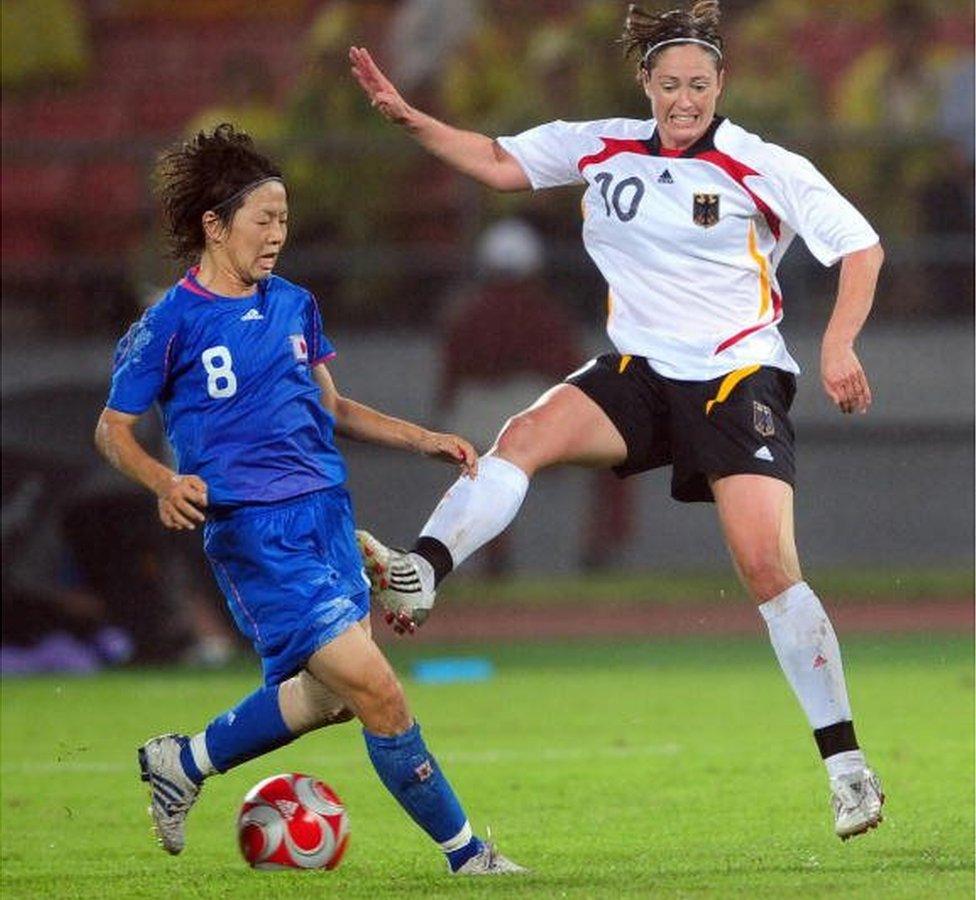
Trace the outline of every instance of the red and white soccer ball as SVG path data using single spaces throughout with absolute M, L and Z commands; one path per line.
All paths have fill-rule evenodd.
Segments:
M 253 868 L 262 869 L 298 868 L 303 869 L 333 869 L 339 864 L 347 847 L 349 836 L 349 821 L 344 805 L 331 788 L 312 776 L 301 774 L 280 774 L 265 779 L 254 786 L 245 796 L 238 818 L 238 837 L 242 855 Z

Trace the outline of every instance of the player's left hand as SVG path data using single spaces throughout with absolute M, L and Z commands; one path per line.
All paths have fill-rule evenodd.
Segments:
M 825 341 L 821 353 L 821 381 L 827 395 L 845 415 L 857 412 L 865 414 L 872 403 L 872 395 L 868 379 L 852 345 L 843 342 Z
M 426 456 L 459 465 L 462 470 L 462 475 L 472 478 L 476 477 L 478 465 L 478 453 L 470 442 L 458 435 L 426 431 L 423 435 L 418 449 Z

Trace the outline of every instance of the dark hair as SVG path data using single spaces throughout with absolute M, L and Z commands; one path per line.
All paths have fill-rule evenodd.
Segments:
M 686 39 L 704 41 L 722 51 L 723 41 L 717 30 L 721 16 L 719 0 L 698 0 L 688 10 L 674 9 L 659 13 L 649 13 L 633 3 L 629 7 L 622 37 L 626 56 L 637 55 L 642 69 L 649 72 L 653 67 L 662 48 L 645 60 L 645 55 L 650 47 L 663 41 Z M 720 54 L 712 53 L 717 67 L 721 71 L 723 62 Z
M 200 132 L 189 140 L 171 147 L 161 153 L 154 172 L 155 190 L 163 210 L 170 253 L 177 259 L 191 259 L 202 252 L 207 244 L 201 218 L 211 209 L 225 226 L 229 225 L 234 215 L 244 202 L 246 194 L 240 192 L 249 185 L 266 178 L 282 178 L 281 172 L 275 164 L 256 150 L 250 136 L 223 122 L 210 133 Z

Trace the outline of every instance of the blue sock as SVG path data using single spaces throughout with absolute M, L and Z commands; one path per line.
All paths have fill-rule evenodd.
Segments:
M 233 767 L 291 742 L 295 738 L 283 720 L 278 701 L 278 685 L 260 688 L 239 702 L 235 707 L 213 719 L 207 726 L 205 732 L 206 751 L 213 769 L 222 773 Z M 189 740 L 181 750 L 181 762 L 189 778 L 202 780 L 204 775 L 194 759 Z
M 472 834 L 470 825 L 458 799 L 435 759 L 428 751 L 421 735 L 417 722 L 406 732 L 390 737 L 379 736 L 363 730 L 369 756 L 383 784 L 411 817 L 446 853 L 451 870 L 455 870 L 482 849 L 483 843 Z

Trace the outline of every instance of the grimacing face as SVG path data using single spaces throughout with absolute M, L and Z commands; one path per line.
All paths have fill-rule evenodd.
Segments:
M 206 219 L 213 213 L 208 213 L 204 219 L 209 249 L 223 257 L 223 268 L 243 285 L 252 285 L 271 274 L 287 236 L 288 206 L 286 189 L 280 181 L 269 181 L 247 194 L 242 205 L 234 214 L 228 226 L 223 228 Z
M 715 114 L 716 105 L 724 83 L 723 72 L 719 71 L 714 55 L 703 47 L 693 44 L 679 44 L 667 48 L 659 53 L 650 72 L 641 70 L 641 80 L 645 93 L 650 100 L 662 146 L 667 149 L 683 150 L 693 145 L 707 130 Z

